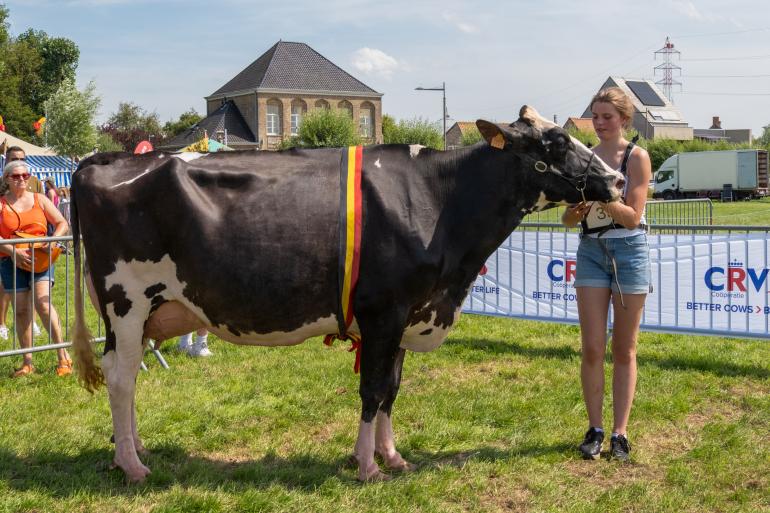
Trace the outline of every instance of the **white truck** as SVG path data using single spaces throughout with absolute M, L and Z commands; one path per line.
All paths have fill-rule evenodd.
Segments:
M 663 163 L 655 174 L 653 197 L 666 199 L 706 197 L 711 198 L 720 198 L 723 192 L 730 194 L 732 199 L 743 199 L 768 195 L 768 152 L 764 150 L 747 149 L 737 150 L 690 152 L 682 153 L 671 156 Z

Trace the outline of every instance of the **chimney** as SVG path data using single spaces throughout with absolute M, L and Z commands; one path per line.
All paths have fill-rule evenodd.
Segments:
M 709 129 L 721 129 L 721 122 L 719 116 L 713 116 L 712 119 L 712 125 Z

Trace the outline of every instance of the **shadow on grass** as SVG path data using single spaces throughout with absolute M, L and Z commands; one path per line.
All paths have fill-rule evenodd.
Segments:
M 580 352 L 568 345 L 544 347 L 530 347 L 514 341 L 507 341 L 487 339 L 448 338 L 444 345 L 450 347 L 456 346 L 462 348 L 494 355 L 503 354 L 516 354 L 530 358 L 565 359 L 580 358 Z
M 154 448 L 150 456 L 143 458 L 143 462 L 152 470 L 145 483 L 138 485 L 127 485 L 122 471 L 110 468 L 113 451 L 107 448 L 82 452 L 75 455 L 53 452 L 37 452 L 22 458 L 5 449 L 0 449 L 0 481 L 7 483 L 9 488 L 17 491 L 44 490 L 53 497 L 65 498 L 84 493 L 108 496 L 117 494 L 126 497 L 140 496 L 151 490 L 166 490 L 178 485 L 183 488 L 194 487 L 215 488 L 234 493 L 256 488 L 265 489 L 277 484 L 287 489 L 313 491 L 331 479 L 358 487 L 356 468 L 351 465 L 349 457 L 328 460 L 312 456 L 300 456 L 285 458 L 269 454 L 257 460 L 228 461 L 191 455 L 179 446 L 166 445 Z M 494 461 L 516 458 L 531 458 L 568 451 L 575 448 L 567 444 L 556 444 L 548 446 L 519 446 L 505 450 L 489 447 L 466 451 L 429 452 L 416 450 L 404 451 L 404 457 L 418 465 L 415 474 L 447 466 L 462 468 L 469 460 Z
M 764 379 L 770 378 L 770 369 L 766 366 L 739 364 L 728 361 L 716 355 L 672 355 L 663 357 L 640 355 L 637 362 L 641 366 L 654 366 L 666 370 L 681 370 L 703 372 L 722 377 L 734 377 L 739 376 Z M 457 348 L 466 351 L 480 352 L 491 355 L 514 354 L 533 359 L 558 359 L 563 360 L 580 359 L 582 353 L 569 345 L 536 347 L 527 346 L 515 341 L 509 341 L 486 339 L 448 338 L 444 345 Z

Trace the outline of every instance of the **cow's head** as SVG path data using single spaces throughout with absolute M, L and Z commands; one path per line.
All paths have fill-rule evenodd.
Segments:
M 585 146 L 561 128 L 543 118 L 532 108 L 526 105 L 521 108 L 519 119 L 506 128 L 480 119 L 476 124 L 481 134 L 490 146 L 500 151 L 510 151 L 518 156 L 524 168 L 517 171 L 523 173 L 522 180 L 536 190 L 537 204 L 532 206 L 538 211 L 557 204 L 576 203 L 584 200 L 609 202 L 619 200 L 624 182 L 622 174 L 608 167 Z

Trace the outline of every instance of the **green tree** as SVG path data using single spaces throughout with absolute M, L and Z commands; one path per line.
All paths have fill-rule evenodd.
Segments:
M 93 150 L 96 145 L 97 133 L 95 126 L 95 118 L 101 101 L 95 91 L 95 84 L 91 81 L 82 92 L 77 90 L 73 80 L 66 78 L 57 91 L 46 101 L 45 106 L 48 116 L 45 128 L 47 143 L 59 153 L 63 155 L 74 156 L 81 156 Z
M 170 138 L 175 136 L 183 132 L 199 122 L 203 119 L 201 115 L 199 115 L 195 109 L 191 107 L 188 111 L 184 112 L 176 121 L 167 121 L 163 127 L 163 130 L 165 137 Z
M 44 103 L 59 87 L 65 78 L 74 79 L 80 52 L 73 41 L 63 38 L 51 38 L 43 31 L 30 28 L 15 38 L 11 37 L 8 28 L 9 10 L 4 4 L 0 4 L 0 114 L 4 119 L 7 132 L 39 143 L 32 124 L 45 114 Z
M 139 106 L 131 102 L 121 102 L 116 112 L 112 114 L 105 124 L 98 129 L 102 132 L 107 133 L 117 142 L 121 145 L 124 151 L 132 151 L 140 141 L 150 140 L 155 147 L 163 140 L 163 130 L 160 125 L 157 113 L 149 113 Z
M 770 124 L 763 127 L 763 133 L 759 137 L 754 139 L 755 145 L 763 147 L 770 149 Z
M 298 130 L 297 136 L 286 141 L 281 146 L 281 150 L 290 147 L 314 148 L 327 147 L 343 147 L 361 144 L 361 139 L 357 132 L 357 128 L 353 121 L 346 112 L 332 109 L 315 109 L 304 116 Z
M 9 16 L 9 10 L 4 4 L 0 4 L 0 48 L 5 48 L 9 43 L 11 38 L 8 30 L 9 28 L 8 18 Z
M 428 147 L 441 150 L 444 146 L 441 130 L 434 124 L 421 118 L 414 118 L 410 120 L 400 120 L 387 127 L 383 121 L 383 139 L 386 144 L 419 144 Z
M 97 152 L 108 152 L 123 151 L 122 145 L 113 139 L 111 135 L 105 132 L 98 131 L 97 136 L 95 147 Z

